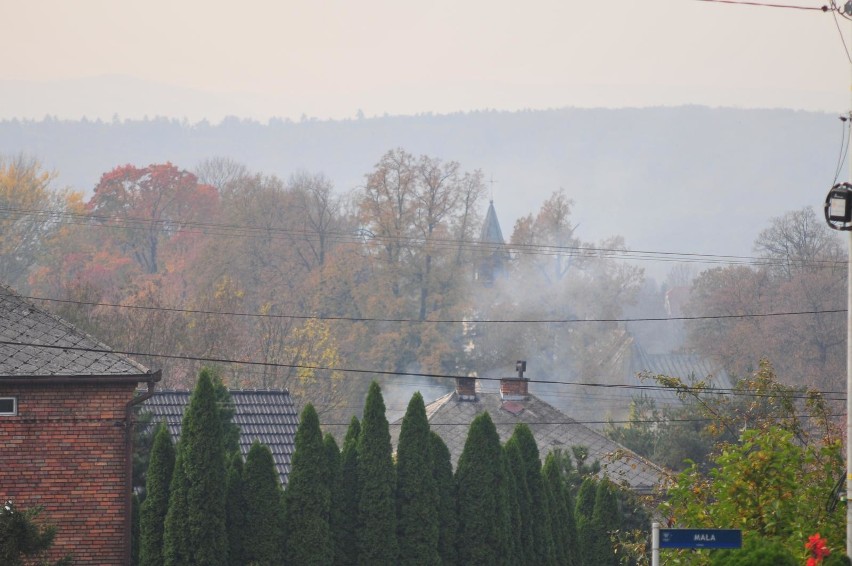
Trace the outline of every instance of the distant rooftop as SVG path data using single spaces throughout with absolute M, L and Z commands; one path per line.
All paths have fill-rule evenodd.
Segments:
M 537 443 L 542 459 L 555 448 L 570 453 L 573 446 L 584 446 L 589 450 L 588 464 L 599 461 L 603 472 L 614 482 L 625 485 L 640 493 L 651 492 L 667 474 L 662 468 L 584 425 L 577 422 L 547 403 L 532 395 L 522 400 L 503 400 L 500 394 L 480 391 L 476 392 L 476 401 L 460 400 L 456 391 L 452 392 L 427 405 L 426 410 L 430 426 L 448 445 L 454 467 L 462 453 L 470 424 L 477 415 L 487 411 L 494 422 L 502 443 L 506 442 L 511 436 L 517 423 L 527 423 Z M 394 425 L 391 429 L 395 446 L 399 433 L 399 427 Z
M 256 440 L 270 448 L 282 486 L 286 486 L 288 478 L 298 422 L 297 410 L 287 390 L 231 390 L 230 394 L 234 403 L 235 413 L 232 421 L 240 427 L 240 449 L 245 458 L 252 444 Z M 172 437 L 175 442 L 180 438 L 183 413 L 189 402 L 190 391 L 163 390 L 157 392 L 142 404 L 142 410 L 153 414 L 152 424 L 165 420 Z

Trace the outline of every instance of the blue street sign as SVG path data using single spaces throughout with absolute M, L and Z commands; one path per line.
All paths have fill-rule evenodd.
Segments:
M 691 548 L 724 549 L 742 548 L 742 531 L 738 529 L 659 529 L 659 548 Z

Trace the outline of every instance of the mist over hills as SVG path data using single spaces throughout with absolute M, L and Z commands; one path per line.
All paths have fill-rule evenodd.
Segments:
M 486 111 L 441 115 L 393 116 L 335 121 L 273 119 L 265 124 L 230 117 L 215 125 L 162 118 L 120 121 L 8 120 L 0 122 L 0 154 L 30 153 L 59 173 L 58 184 L 89 192 L 103 173 L 126 162 L 140 166 L 167 161 L 191 170 L 203 159 L 222 155 L 241 162 L 254 171 L 286 177 L 299 170 L 327 174 L 340 192 L 357 188 L 384 152 L 392 148 L 458 161 L 464 170 L 481 169 L 490 185 L 504 234 L 509 237 L 516 218 L 535 211 L 550 194 L 562 187 L 576 203 L 574 216 L 582 239 L 596 241 L 619 233 L 631 249 L 741 255 L 750 255 L 752 242 L 770 218 L 803 206 L 819 206 L 836 177 L 843 126 L 834 114 L 787 110 L 756 110 L 686 106 L 634 109 L 566 109 L 512 112 Z M 668 265 L 645 265 L 652 274 L 664 274 Z M 840 180 L 846 180 L 845 165 L 840 168 Z

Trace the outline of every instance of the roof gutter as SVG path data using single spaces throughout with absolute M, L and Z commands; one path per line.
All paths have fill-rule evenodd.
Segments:
M 155 392 L 155 384 L 161 380 L 162 374 L 161 370 L 146 374 L 147 392 L 135 396 L 126 404 L 124 424 L 125 428 L 125 500 L 124 535 L 124 564 L 132 564 L 132 559 L 132 467 L 134 415 L 133 408 L 153 396 Z M 74 383 L 80 383 L 76 379 L 72 379 Z M 137 379 L 137 383 L 144 380 Z M 101 378 L 100 382 L 105 381 Z
M 6 385 L 57 384 L 61 385 L 74 384 L 132 383 L 160 381 L 161 377 L 161 370 L 141 374 L 87 375 L 47 375 L 33 376 L 11 375 L 0 375 L 0 385 Z

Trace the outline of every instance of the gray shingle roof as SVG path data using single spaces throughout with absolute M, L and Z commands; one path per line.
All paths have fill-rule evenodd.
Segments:
M 638 492 L 649 492 L 665 478 L 666 472 L 658 466 L 599 433 L 571 419 L 554 407 L 532 395 L 522 401 L 503 402 L 499 393 L 477 392 L 477 401 L 460 401 L 454 391 L 429 404 L 426 409 L 431 428 L 441 437 L 448 446 L 454 467 L 461 455 L 467 436 L 469 425 L 477 414 L 487 411 L 494 422 L 502 442 L 509 439 L 517 423 L 526 423 L 530 428 L 536 440 L 542 459 L 552 450 L 559 449 L 570 451 L 570 447 L 580 445 L 588 448 L 589 454 L 588 463 L 599 460 L 603 472 L 616 482 L 628 486 Z M 400 427 L 395 426 L 391 428 L 395 446 Z
M 109 347 L 65 321 L 36 307 L 19 296 L 7 286 L 0 285 L 0 343 L 0 376 L 11 377 L 46 376 L 147 376 L 151 373 L 147 368 L 123 355 L 109 351 Z
M 230 390 L 235 410 L 233 422 L 240 427 L 240 446 L 242 454 L 246 456 L 253 442 L 257 440 L 270 448 L 281 483 L 286 486 L 293 451 L 298 420 L 297 410 L 287 390 Z M 190 391 L 163 390 L 157 392 L 142 404 L 141 411 L 147 411 L 153 414 L 152 424 L 165 420 L 175 442 L 180 438 L 182 414 L 189 402 Z

